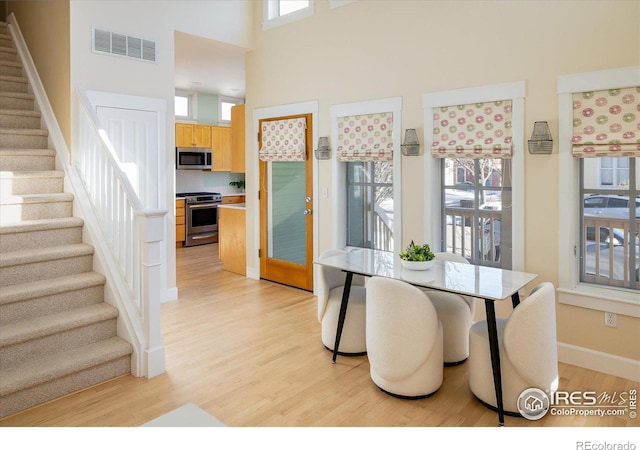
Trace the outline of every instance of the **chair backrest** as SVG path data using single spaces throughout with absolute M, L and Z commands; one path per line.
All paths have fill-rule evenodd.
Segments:
M 346 273 L 339 269 L 321 265 L 320 266 L 318 281 L 318 318 L 321 322 L 325 310 L 330 291 L 339 286 L 343 286 L 346 278 Z M 329 249 L 321 254 L 320 258 L 328 257 L 344 253 L 347 253 L 347 250 L 339 249 Z M 354 275 L 352 281 L 352 286 L 365 286 L 365 277 L 358 275 Z
M 558 378 L 558 367 L 556 321 L 555 288 L 551 282 L 543 282 L 535 288 L 528 297 L 515 308 L 508 320 L 505 329 L 504 341 L 505 351 L 514 368 L 523 379 L 530 383 L 531 387 L 540 387 L 557 386 Z
M 435 347 L 438 335 L 438 320 L 437 313 L 428 296 L 421 289 L 399 280 L 375 276 L 368 280 L 366 295 L 366 338 L 368 358 L 377 373 L 389 380 L 396 380 L 405 378 L 407 374 L 413 373 L 429 356 Z
M 455 253 L 445 252 L 436 252 L 434 254 L 436 258 L 454 262 L 467 263 L 468 265 L 469 261 L 463 256 Z
M 435 252 L 435 258 L 458 263 L 470 264 L 468 260 L 463 256 L 455 253 L 445 252 Z M 471 317 L 474 318 L 478 302 L 481 302 L 481 300 L 473 297 L 467 296 L 462 296 L 469 306 L 471 311 Z

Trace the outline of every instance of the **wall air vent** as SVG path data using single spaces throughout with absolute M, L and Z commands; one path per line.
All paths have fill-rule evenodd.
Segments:
M 120 34 L 94 28 L 93 31 L 93 51 L 97 53 L 115 55 L 152 62 L 156 62 L 156 42 L 147 40 L 136 37 Z

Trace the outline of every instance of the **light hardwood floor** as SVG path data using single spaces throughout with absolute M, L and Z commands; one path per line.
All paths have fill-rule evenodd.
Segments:
M 178 301 L 162 304 L 162 325 L 166 350 L 166 373 L 151 379 L 126 376 L 85 390 L 0 420 L 1 427 L 136 427 L 191 401 L 230 427 L 496 427 L 497 414 L 481 405 L 470 392 L 468 384 L 468 364 L 445 368 L 443 385 L 433 397 L 420 400 L 400 400 L 381 392 L 370 380 L 367 357 L 338 357 L 337 364 L 331 364 L 331 354 L 322 346 L 316 311 L 316 300 L 312 293 L 265 281 L 257 281 L 224 271 L 217 258 L 218 248 L 214 245 L 177 249 Z M 560 389 L 568 391 L 626 392 L 639 387 L 635 382 L 560 363 Z M 615 427 L 638 426 L 638 419 L 619 417 L 547 416 L 537 421 L 506 416 L 506 427 Z

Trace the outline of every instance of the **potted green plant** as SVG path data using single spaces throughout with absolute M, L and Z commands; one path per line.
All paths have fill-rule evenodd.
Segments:
M 412 240 L 410 245 L 399 255 L 404 268 L 411 270 L 427 270 L 433 265 L 432 261 L 435 257 L 435 255 L 430 248 L 429 244 L 417 245 Z
M 230 181 L 228 184 L 231 186 L 235 187 L 244 191 L 245 185 L 245 181 L 243 180 L 237 180 L 235 181 Z

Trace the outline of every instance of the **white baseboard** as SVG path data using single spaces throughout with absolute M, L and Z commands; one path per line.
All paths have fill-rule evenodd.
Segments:
M 558 355 L 559 361 L 565 363 L 631 380 L 636 382 L 640 382 L 640 361 L 609 354 L 569 344 L 558 342 Z
M 252 279 L 259 280 L 260 278 L 260 270 L 259 268 L 255 269 L 256 268 L 247 267 L 246 270 L 246 275 L 247 277 Z
M 175 287 L 167 289 L 166 298 L 162 299 L 160 303 L 167 303 L 165 302 L 176 301 L 178 298 L 178 287 Z

